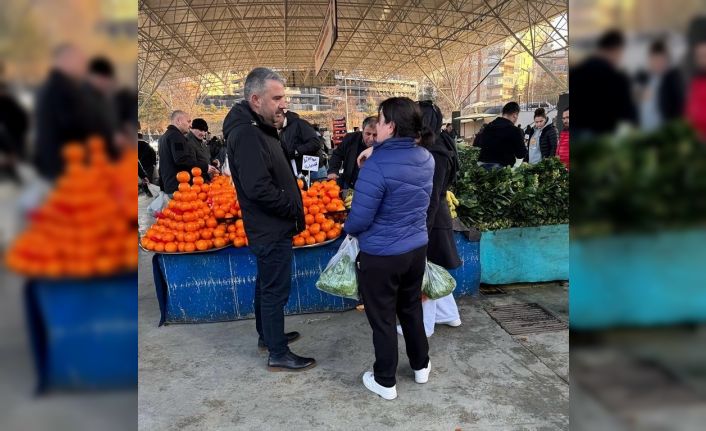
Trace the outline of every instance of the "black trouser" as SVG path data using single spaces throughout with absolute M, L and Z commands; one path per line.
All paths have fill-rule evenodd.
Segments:
M 291 287 L 291 268 L 293 255 L 291 238 L 286 238 L 276 242 L 263 245 L 251 245 L 250 248 L 257 258 L 257 273 L 254 305 L 256 320 L 256 328 L 260 338 L 264 341 L 269 350 L 270 356 L 275 358 L 280 357 L 289 351 L 284 333 L 284 307 L 288 300 Z
M 429 348 L 424 328 L 421 300 L 421 287 L 426 264 L 426 246 L 404 254 L 395 256 L 376 256 L 360 252 L 357 260 L 359 289 L 362 294 L 366 315 L 373 331 L 373 340 L 376 360 L 374 366 L 375 379 L 381 386 L 392 387 L 397 383 L 395 377 L 398 361 L 398 345 L 395 315 L 398 317 L 403 331 L 407 353 L 412 369 L 417 370 L 426 368 L 429 359 L 428 352 Z

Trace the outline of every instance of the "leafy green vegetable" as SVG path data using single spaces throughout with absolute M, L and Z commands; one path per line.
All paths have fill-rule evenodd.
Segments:
M 545 159 L 535 165 L 523 164 L 518 169 L 505 168 L 488 171 L 477 165 L 479 149 L 472 147 L 459 146 L 461 173 L 453 191 L 460 202 L 457 211 L 458 215 L 466 225 L 475 227 L 482 231 L 515 227 L 536 226 L 569 223 L 569 186 L 567 170 L 557 158 Z
M 431 262 L 427 261 L 422 286 L 422 291 L 429 299 L 439 299 L 452 293 L 456 286 L 456 279 L 444 268 Z
M 355 270 L 355 263 L 351 257 L 347 254 L 343 254 L 338 262 L 325 269 L 316 283 L 317 289 L 336 296 L 344 297 L 354 299 L 358 299 L 358 295 L 357 278 Z

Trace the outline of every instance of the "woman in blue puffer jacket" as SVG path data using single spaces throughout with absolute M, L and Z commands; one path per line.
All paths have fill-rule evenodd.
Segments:
M 358 238 L 360 250 L 356 264 L 359 288 L 372 331 L 376 360 L 372 372 L 366 372 L 363 377 L 364 384 L 368 389 L 386 399 L 396 399 L 397 337 L 395 315 L 399 318 L 406 344 L 407 353 L 417 383 L 426 383 L 431 368 L 428 353 L 429 348 L 424 329 L 421 299 L 421 287 L 425 270 L 428 238 L 426 219 L 431 196 L 434 170 L 434 158 L 425 148 L 433 141 L 433 131 L 422 126 L 422 117 L 418 104 L 407 98 L 390 98 L 381 103 L 378 110 L 377 141 L 373 145 L 374 150 L 361 169 L 356 184 L 351 211 L 345 223 L 345 232 Z

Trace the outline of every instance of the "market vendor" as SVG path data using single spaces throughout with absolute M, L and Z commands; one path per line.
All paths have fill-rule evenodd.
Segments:
M 377 117 L 371 116 L 365 119 L 362 124 L 363 130 L 347 134 L 344 138 L 342 143 L 334 150 L 329 163 L 328 175 L 328 179 L 337 179 L 342 190 L 353 189 L 358 176 L 359 168 L 356 161 L 358 157 L 363 151 L 371 146 L 375 140 L 377 135 L 376 129 L 377 121 Z M 343 173 L 338 174 L 343 166 Z
M 208 132 L 208 124 L 203 118 L 197 118 L 192 121 L 189 133 L 187 135 L 187 141 L 189 146 L 195 157 L 196 161 L 195 167 L 199 167 L 206 182 L 210 182 L 211 176 L 218 173 L 218 169 L 211 165 L 211 159 L 210 150 L 205 140 L 205 138 Z

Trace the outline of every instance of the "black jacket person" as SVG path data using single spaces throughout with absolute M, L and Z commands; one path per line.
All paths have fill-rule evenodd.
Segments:
M 297 114 L 288 110 L 285 114 L 286 122 L 280 133 L 279 137 L 287 154 L 287 158 L 295 161 L 297 173 L 301 172 L 303 157 L 305 155 L 320 157 L 320 167 L 322 163 L 322 150 L 323 144 L 321 139 L 311 125 Z

